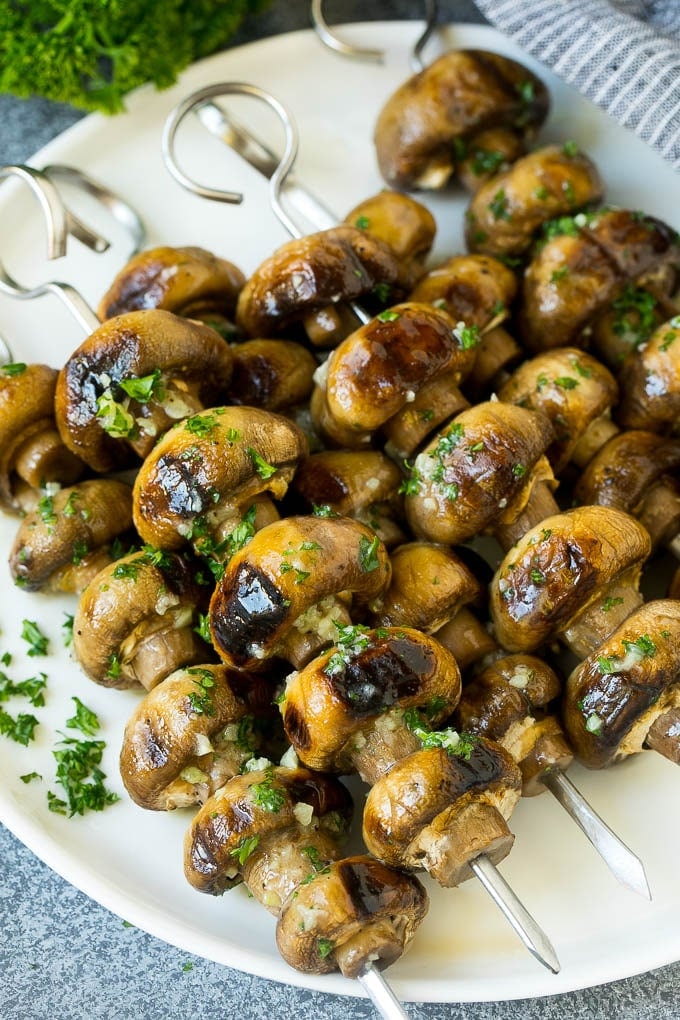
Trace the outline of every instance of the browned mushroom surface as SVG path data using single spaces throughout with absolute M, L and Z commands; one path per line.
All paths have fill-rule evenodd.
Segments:
M 571 214 L 599 200 L 603 193 L 603 183 L 593 162 L 570 142 L 563 146 L 552 145 L 537 150 L 521 158 L 503 173 L 493 176 L 481 186 L 472 199 L 466 217 L 466 240 L 470 250 L 497 256 L 516 256 L 528 250 L 542 224 L 566 214 Z
M 386 296 L 382 304 L 392 303 L 404 296 L 411 283 L 408 271 L 387 243 L 354 226 L 344 225 L 286 243 L 255 270 L 240 294 L 237 309 L 237 322 L 249 336 L 264 337 L 276 334 L 327 306 L 354 300 L 384 291 Z
M 275 413 L 251 407 L 216 407 L 192 416 L 178 423 L 163 436 L 143 463 L 134 485 L 133 510 L 135 524 L 144 541 L 162 548 L 179 548 L 190 540 L 198 551 L 219 559 L 221 546 L 251 507 L 261 508 L 251 523 L 259 527 L 279 517 L 269 498 L 278 499 L 285 494 L 297 463 L 307 452 L 307 443 L 303 433 L 291 420 Z
M 71 484 L 83 474 L 85 467 L 81 459 L 67 448 L 57 432 L 54 408 L 55 391 L 58 373 L 53 368 L 40 364 L 15 363 L 0 368 L 0 504 L 5 510 L 18 511 L 32 508 L 40 497 L 39 489 L 49 483 Z
M 145 695 L 126 724 L 120 755 L 120 772 L 127 791 L 139 806 L 154 810 L 166 810 L 203 803 L 231 778 L 239 773 L 247 760 L 260 753 L 267 716 L 271 719 L 272 684 L 262 677 L 233 671 L 222 665 L 204 663 L 175 671 Z
M 495 575 L 491 588 L 491 612 L 498 642 L 509 651 L 531 651 L 559 635 L 577 655 L 586 655 L 641 602 L 638 585 L 641 568 L 651 549 L 649 534 L 632 516 L 613 508 L 592 506 L 578 508 L 547 518 L 528 532 L 506 555 Z
M 515 839 L 506 822 L 519 799 L 521 790 L 521 774 L 510 754 L 500 745 L 481 737 L 455 734 L 452 730 L 446 745 L 423 748 L 400 761 L 371 788 L 366 801 L 363 820 L 363 837 L 369 852 L 389 865 L 410 870 L 425 869 L 444 887 L 454 886 L 474 875 L 469 863 L 482 853 L 496 864 L 508 854 Z
M 625 357 L 647 341 L 656 328 L 678 311 L 677 303 L 666 290 L 674 291 L 677 285 L 675 279 L 676 274 L 674 270 L 672 282 L 665 285 L 660 293 L 656 281 L 642 285 L 628 284 L 607 309 L 597 316 L 590 325 L 590 345 L 599 358 L 614 371 L 618 372 Z
M 502 125 L 514 131 L 521 138 L 530 138 L 547 114 L 549 102 L 547 92 L 541 81 L 521 64 L 498 54 L 482 50 L 453 50 L 436 60 L 423 71 L 410 78 L 394 92 L 380 111 L 374 133 L 378 163 L 383 177 L 390 186 L 403 189 L 434 189 L 443 187 L 465 155 L 466 141 L 485 129 Z
M 255 896 L 275 913 L 287 896 L 311 873 L 312 858 L 333 859 L 346 838 L 353 807 L 350 793 L 337 779 L 312 772 L 304 768 L 275 767 L 270 764 L 234 777 L 212 796 L 197 813 L 185 837 L 184 863 L 187 880 L 201 892 L 218 896 L 243 880 Z M 311 857 L 299 851 L 307 845 L 312 852 Z
M 105 322 L 73 353 L 59 374 L 56 393 L 56 414 L 58 427 L 64 443 L 96 471 L 109 471 L 133 460 L 132 451 L 142 459 L 151 451 L 160 434 L 176 421 L 218 401 L 229 383 L 232 369 L 232 355 L 221 337 L 208 327 L 162 310 L 128 312 Z
M 257 533 L 245 548 L 236 553 L 229 562 L 211 600 L 210 625 L 215 646 L 224 661 L 237 668 L 256 668 L 271 656 L 280 656 L 298 666 L 335 640 L 338 623 L 349 624 L 347 609 L 350 592 L 359 611 L 365 608 L 389 583 L 390 566 L 387 550 L 371 529 L 349 518 L 296 516 L 271 524 Z
M 196 568 L 176 554 L 149 548 L 130 554 L 100 571 L 81 595 L 74 618 L 73 647 L 76 659 L 86 675 L 103 686 L 123 688 L 141 685 L 149 690 L 179 667 L 205 662 L 208 650 L 196 631 L 200 607 L 204 607 L 207 597 L 195 580 Z
M 410 301 L 431 303 L 448 311 L 456 322 L 462 321 L 469 327 L 475 326 L 480 330 L 486 330 L 492 324 L 500 321 L 507 316 L 509 307 L 517 292 L 517 280 L 513 272 L 499 260 L 486 255 L 471 254 L 454 256 L 430 270 L 421 278 L 409 296 Z
M 279 339 L 255 339 L 232 345 L 233 369 L 230 383 L 226 391 L 227 402 L 231 404 L 252 406 L 272 411 L 284 411 L 308 400 L 313 388 L 313 376 L 318 366 L 312 354 L 299 343 Z
M 563 707 L 565 727 L 579 760 L 589 768 L 604 768 L 648 747 L 652 747 L 676 763 L 680 763 L 680 601 L 673 599 L 649 602 L 626 619 L 568 678 Z
M 460 696 L 460 672 L 452 655 L 434 639 L 410 628 L 379 628 L 372 630 L 354 625 L 341 629 L 335 646 L 289 677 L 281 706 L 284 728 L 298 756 L 308 767 L 327 772 L 349 773 L 357 771 L 366 782 L 373 783 L 399 760 L 420 746 L 409 727 L 406 716 L 411 713 L 419 720 L 418 708 L 430 724 L 437 725 L 451 713 Z
M 624 428 L 645 429 L 663 434 L 677 433 L 680 414 L 680 316 L 676 316 L 668 322 L 661 325 L 641 348 L 631 353 L 623 363 L 619 379 L 622 397 L 617 419 Z
M 425 261 L 431 249 L 436 233 L 436 222 L 430 211 L 421 203 L 409 196 L 397 192 L 384 190 L 359 203 L 345 217 L 345 221 L 386 242 L 410 271 L 414 283 L 420 275 Z
M 113 479 L 93 479 L 41 498 L 35 510 L 25 516 L 17 532 L 10 554 L 10 571 L 16 584 L 28 590 L 48 589 L 79 593 L 102 567 L 115 558 L 111 550 L 112 541 L 132 528 L 132 491 L 129 485 Z
M 499 126 L 476 133 L 469 141 L 461 146 L 463 157 L 457 166 L 457 174 L 463 186 L 472 193 L 476 192 L 488 179 L 497 174 L 505 171 L 526 152 L 525 139 L 510 128 Z
M 120 271 L 99 303 L 97 314 L 102 321 L 129 311 L 160 308 L 188 318 L 199 319 L 219 329 L 225 319 L 233 319 L 238 295 L 245 282 L 245 276 L 235 265 L 200 247 L 176 247 L 163 246 L 144 251 L 134 256 Z
M 277 947 L 285 961 L 301 972 L 323 974 L 338 969 L 348 978 L 357 978 L 370 963 L 382 970 L 401 956 L 409 946 L 428 909 L 428 895 L 417 878 L 389 868 L 368 856 L 356 856 L 332 863 L 293 892 L 282 908 L 276 930 Z

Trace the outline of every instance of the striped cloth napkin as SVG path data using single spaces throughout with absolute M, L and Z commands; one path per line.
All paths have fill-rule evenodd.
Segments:
M 680 171 L 680 0 L 475 0 L 476 5 L 489 21 L 533 56 L 660 152 L 676 169 Z

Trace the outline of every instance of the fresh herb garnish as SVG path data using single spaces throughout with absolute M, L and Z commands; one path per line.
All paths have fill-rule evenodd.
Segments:
M 40 630 L 36 622 L 24 618 L 22 622 L 21 638 L 29 644 L 28 655 L 32 657 L 46 655 L 48 654 L 49 646 L 49 640 Z

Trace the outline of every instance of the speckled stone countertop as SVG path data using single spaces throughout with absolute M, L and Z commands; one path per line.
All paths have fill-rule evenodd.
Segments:
M 0 1020 L 178 1020 L 198 1015 L 204 1020 L 294 1017 L 298 1020 L 366 1020 L 377 1015 L 368 1001 L 325 995 L 278 984 L 232 970 L 174 948 L 123 922 L 61 879 L 18 842 L 4 827 L 0 829 Z M 667 1020 L 680 1017 L 680 967 L 678 963 L 638 977 L 551 998 L 479 1004 L 409 1004 L 409 1015 L 417 1020 L 449 1017 L 453 1020 L 562 1020 L 566 1018 L 615 1018 L 619 1020 Z M 41 100 L 22 101 L 0 95 L 0 163 L 22 162 L 82 115 L 70 107 Z M 240 32 L 234 44 L 308 26 L 308 0 L 275 0 L 267 14 L 251 19 Z M 409 0 L 372 2 L 369 15 L 364 4 L 347 0 L 331 5 L 334 21 L 422 17 L 422 6 Z M 440 4 L 442 21 L 484 21 L 470 0 L 449 0 Z

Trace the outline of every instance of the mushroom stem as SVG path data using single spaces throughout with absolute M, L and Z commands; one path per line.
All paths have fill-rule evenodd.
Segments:
M 598 598 L 584 609 L 561 634 L 562 639 L 570 650 L 582 660 L 593 652 L 637 609 L 643 604 L 643 598 L 635 584 L 631 582 L 630 571 L 615 579 L 600 592 Z
M 583 470 L 595 454 L 612 438 L 620 433 L 619 427 L 606 415 L 601 415 L 589 424 L 585 431 L 576 444 L 571 454 L 571 459 L 576 466 Z
M 670 540 L 669 544 L 672 552 L 677 556 L 680 551 L 680 544 L 673 545 L 677 542 L 677 535 L 680 530 L 680 491 L 669 477 L 663 478 L 649 490 L 638 516 L 640 522 L 650 534 L 653 548 L 657 548 Z
M 485 627 L 469 609 L 463 608 L 434 635 L 439 642 L 451 651 L 462 671 L 498 650 L 498 646 L 495 640 Z
M 477 349 L 475 362 L 471 371 L 466 380 L 466 391 L 475 399 L 481 399 L 489 392 L 500 388 L 505 379 L 507 367 L 520 357 L 521 349 L 512 336 L 500 325 L 482 333 Z
M 645 746 L 659 753 L 675 764 L 680 764 L 680 707 L 675 707 L 657 717 L 647 734 Z
M 137 680 L 146 690 L 150 690 L 177 669 L 183 666 L 202 661 L 205 657 L 206 648 L 204 642 L 198 637 L 190 626 L 177 629 L 172 626 L 172 614 L 167 614 L 171 618 L 163 629 L 158 629 L 140 639 L 129 661 L 129 668 Z
M 363 734 L 364 742 L 355 751 L 352 756 L 352 763 L 357 773 L 369 786 L 373 786 L 395 762 L 399 761 L 421 748 L 421 742 L 402 721 L 396 720 L 392 714 L 386 714 L 383 720 L 379 720 L 373 728 L 369 729 Z
M 494 530 L 494 534 L 505 553 L 533 527 L 550 516 L 559 513 L 559 508 L 554 498 L 550 483 L 544 480 L 536 481 L 532 489 L 528 501 L 518 516 L 512 521 L 508 523 L 499 523 Z
M 482 856 L 492 865 L 499 863 L 509 854 L 515 838 L 501 812 L 492 804 L 476 800 L 456 811 L 455 807 L 422 831 L 416 840 L 415 857 L 422 860 L 422 864 L 431 876 L 444 887 L 451 888 L 472 877 L 474 861 Z
M 15 473 L 33 488 L 38 489 L 45 485 L 45 481 L 58 478 L 61 484 L 67 485 L 78 479 L 83 472 L 83 462 L 66 448 L 56 429 L 46 429 L 36 435 L 30 437 L 17 451 L 14 466 Z
M 445 370 L 419 388 L 414 397 L 404 408 L 387 421 L 382 429 L 387 439 L 385 450 L 386 454 L 401 463 L 404 458 L 412 456 L 418 448 L 429 435 L 450 419 L 470 407 L 470 403 L 460 390 L 459 385 L 461 373 L 460 368 Z

